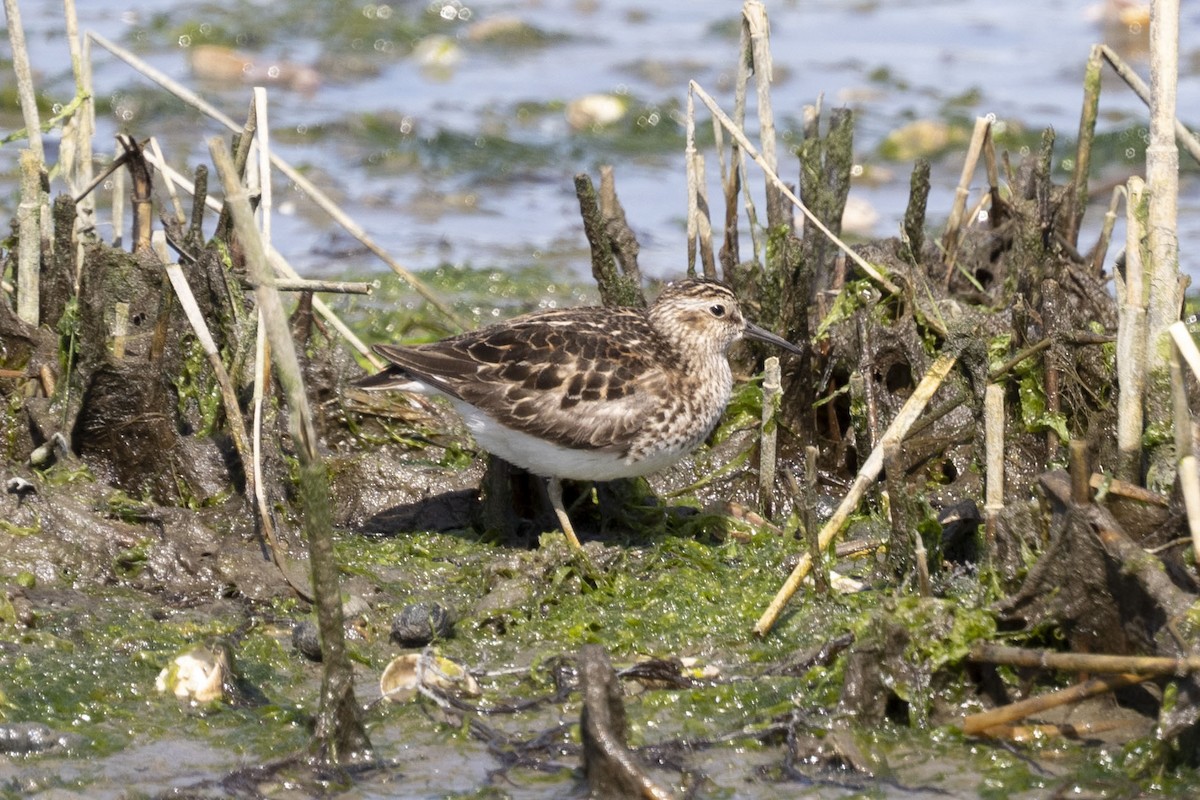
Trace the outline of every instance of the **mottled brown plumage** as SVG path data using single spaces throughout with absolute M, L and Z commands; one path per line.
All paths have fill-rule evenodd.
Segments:
M 730 288 L 716 281 L 692 279 L 668 285 L 649 309 L 587 307 L 534 313 L 437 342 L 410 347 L 378 345 L 374 349 L 392 363 L 382 372 L 361 381 L 359 386 L 372 389 L 394 388 L 448 396 L 482 448 L 550 480 L 551 499 L 570 539 L 575 540 L 561 505 L 560 479 L 606 480 L 647 474 L 668 466 L 701 442 L 718 422 L 731 393 L 732 379 L 726 353 L 731 344 L 746 335 L 799 352 L 793 345 L 745 321 Z

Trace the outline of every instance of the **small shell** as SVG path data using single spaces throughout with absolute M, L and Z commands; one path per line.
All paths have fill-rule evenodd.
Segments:
M 232 657 L 227 648 L 221 647 L 212 648 L 196 647 L 175 657 L 170 664 L 161 671 L 156 680 L 156 689 L 162 693 L 172 692 L 179 699 L 202 704 L 225 698 L 225 685 L 231 685 L 233 680 Z
M 381 675 L 380 688 L 385 699 L 397 703 L 407 702 L 416 696 L 419 685 L 441 690 L 455 690 L 461 695 L 475 697 L 481 693 L 478 683 L 463 667 L 445 658 L 427 651 L 422 653 L 411 653 L 402 655 L 392 660 Z

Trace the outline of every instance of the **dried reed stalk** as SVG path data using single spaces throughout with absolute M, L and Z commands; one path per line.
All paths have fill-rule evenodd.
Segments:
M 985 391 L 984 415 L 986 466 L 985 533 L 988 552 L 991 553 L 996 541 L 996 529 L 999 517 L 1004 508 L 1005 469 L 1004 458 L 1005 423 L 1004 388 L 997 384 L 989 384 Z
M 825 552 L 855 509 L 868 488 L 877 478 L 882 468 L 884 450 L 891 443 L 900 443 L 957 361 L 957 354 L 944 353 L 936 359 L 886 430 L 860 470 L 846 496 L 818 536 L 819 549 Z M 771 630 L 787 602 L 796 592 L 812 567 L 812 556 L 806 552 L 754 627 L 754 633 L 762 637 Z
M 1170 347 L 1166 332 L 1179 317 L 1182 300 L 1179 277 L 1177 221 L 1179 182 L 1179 162 L 1173 124 L 1176 116 L 1179 44 L 1179 0 L 1157 0 L 1152 4 L 1150 30 L 1151 92 L 1149 138 L 1146 155 L 1146 184 L 1150 187 L 1147 216 L 1149 294 L 1147 308 L 1147 329 L 1151 374 L 1164 370 L 1168 362 Z
M 25 133 L 29 143 L 29 147 L 40 166 L 45 161 L 39 116 L 29 57 L 17 0 L 4 0 L 4 7 L 6 16 L 8 35 L 12 52 L 13 68 L 17 83 L 18 98 L 25 125 Z
M 1142 212 L 1145 182 L 1136 176 L 1128 180 L 1126 205 L 1127 215 L 1126 258 L 1125 280 L 1117 282 L 1120 303 L 1117 339 L 1118 416 L 1117 427 L 1118 461 L 1116 472 L 1121 479 L 1134 483 L 1141 483 L 1141 446 L 1144 423 L 1143 406 L 1146 380 L 1147 316 L 1142 265 Z
M 1100 51 L 1104 58 L 1114 70 L 1148 107 L 1151 103 L 1151 92 L 1149 87 L 1139 75 L 1114 51 L 1107 45 L 1100 45 Z M 1193 133 L 1176 117 L 1173 122 L 1173 127 L 1176 139 L 1196 162 L 1200 163 L 1200 139 Z
M 838 247 L 874 282 L 891 294 L 901 294 L 900 289 L 888 278 L 835 235 L 805 206 L 769 166 L 741 128 L 735 125 L 708 93 L 696 81 L 690 81 L 688 90 L 695 93 L 734 138 L 745 152 L 764 172 L 769 181 L 825 235 Z M 945 332 L 940 324 L 931 319 L 927 321 L 934 330 L 944 336 Z
M 329 196 L 289 163 L 276 155 L 270 155 L 272 163 L 319 207 L 337 223 L 380 259 L 445 318 L 459 328 L 467 328 L 467 322 L 441 300 L 423 281 L 402 265 L 368 235 L 366 231 L 337 205 Z M 88 32 L 90 38 L 133 68 L 183 101 L 235 132 L 241 133 L 242 127 L 192 91 L 183 86 L 132 53 L 94 32 Z
M 1037 669 L 1107 674 L 1134 673 L 1150 676 L 1154 675 L 1169 676 L 1200 672 L 1200 656 L 1189 656 L 1178 658 L 1155 656 L 1110 655 L 1104 654 L 1051 651 L 991 644 L 981 642 L 976 644 L 969 653 L 968 660 L 979 663 L 987 663 Z
M 776 356 L 769 356 L 764 363 L 764 377 L 762 391 L 762 407 L 760 437 L 759 483 L 759 494 L 760 504 L 766 517 L 772 516 L 776 469 L 777 416 L 782 404 L 782 393 L 780 359 Z
M 689 276 L 694 276 L 698 249 L 699 215 L 699 180 L 696 174 L 695 116 L 694 97 L 689 95 L 687 99 L 685 127 L 685 152 L 684 156 L 687 188 L 687 219 L 686 223 L 687 251 L 686 269 Z
M 692 172 L 696 175 L 695 199 L 697 210 L 697 240 L 699 245 L 700 257 L 704 275 L 710 278 L 717 278 L 714 255 L 712 230 L 706 188 L 705 159 L 703 154 L 698 152 L 692 155 L 693 167 Z
M 1185 506 L 1194 552 L 1200 553 L 1200 475 L 1194 449 L 1192 417 L 1188 405 L 1186 385 L 1180 359 L 1187 358 L 1195 376 L 1200 380 L 1200 374 L 1195 371 L 1200 359 L 1200 354 L 1185 324 L 1178 320 L 1169 330 L 1172 341 L 1170 367 L 1174 412 L 1175 441 L 1179 480 Z
M 1101 275 L 1117 217 L 1117 208 L 1124 191 L 1124 187 L 1118 186 L 1113 189 L 1108 206 L 1103 220 L 1102 227 L 1097 243 L 1090 257 L 1090 271 L 1095 275 Z
M 253 376 L 253 406 L 251 449 L 251 467 L 254 477 L 254 498 L 264 523 L 270 524 L 270 508 L 264 486 L 262 437 L 263 423 L 263 403 L 270 377 L 270 364 L 263 310 L 260 306 L 256 318 L 256 340 Z M 260 202 L 256 213 L 260 223 L 259 235 L 263 248 L 270 248 L 271 195 L 269 133 L 267 99 L 265 89 L 255 86 L 250 112 L 254 122 L 254 135 L 258 149 L 258 172 L 250 172 L 258 177 Z M 225 205 L 226 210 L 230 209 L 230 204 Z
M 258 148 L 258 180 L 259 202 L 255 213 L 260 221 L 260 232 L 264 246 L 269 249 L 272 245 L 272 228 L 273 194 L 271 175 L 271 156 L 267 91 L 265 87 L 253 87 L 253 107 L 256 120 L 256 128 L 255 135 Z
M 175 221 L 181 228 L 188 222 L 187 217 L 174 182 L 164 177 L 164 181 L 170 199 Z M 156 137 L 150 137 L 149 144 L 155 162 L 161 163 L 165 161 Z
M 111 215 L 113 228 L 111 241 L 113 248 L 123 248 L 123 240 L 126 191 L 125 187 L 126 177 L 124 169 L 117 169 L 112 174 L 112 192 Z M 118 143 L 114 155 L 114 162 L 119 160 L 123 163 L 127 157 L 125 149 Z
M 40 237 L 40 229 L 42 157 L 31 148 L 21 151 L 19 158 L 21 181 L 20 199 L 17 211 L 19 246 L 17 260 L 17 314 L 21 320 L 34 327 L 39 324 L 40 306 L 40 273 L 42 253 Z
M 777 173 L 776 136 L 770 96 L 770 85 L 773 78 L 773 69 L 770 45 L 770 32 L 766 9 L 761 0 L 746 0 L 743 5 L 743 25 L 749 44 L 749 56 L 755 79 L 757 112 L 759 123 L 759 139 L 762 158 L 773 173 Z M 778 187 L 769 180 L 765 186 L 767 227 L 773 229 L 782 225 L 791 230 L 791 219 Z
M 695 117 L 694 98 L 689 94 L 687 105 L 685 160 L 688 197 L 687 238 L 687 270 L 689 275 L 694 275 L 697 255 L 699 251 L 704 276 L 710 278 L 717 278 L 714 259 L 711 222 L 705 187 L 706 180 L 703 155 L 698 152 L 695 145 Z
M 69 185 L 74 193 L 79 187 L 90 185 L 94 174 L 93 138 L 95 131 L 95 107 L 91 73 L 91 56 L 90 43 L 82 38 L 79 33 L 75 0 L 64 0 L 66 30 L 76 88 L 76 96 L 80 101 L 80 106 L 72 118 L 73 131 L 64 131 L 64 146 L 73 144 L 74 158 L 73 180 Z M 76 203 L 74 292 L 78 294 L 85 253 L 85 235 L 94 232 L 96 225 L 95 197 L 89 193 Z
M 991 119 L 987 117 L 976 117 L 973 133 L 957 186 L 954 199 L 943 237 L 942 244 L 946 268 L 944 282 L 948 285 L 957 261 L 957 254 L 971 180 L 986 140 L 990 138 Z
M 299 486 L 323 656 L 323 678 L 313 740 L 314 757 L 321 764 L 339 764 L 370 757 L 371 747 L 354 693 L 353 673 L 345 647 L 343 609 L 338 588 L 339 580 L 336 558 L 333 551 L 328 479 L 318 451 L 316 434 L 298 360 L 280 296 L 271 286 L 267 256 L 254 222 L 248 195 L 240 182 L 230 154 L 219 137 L 209 140 L 210 151 L 224 189 L 237 235 L 242 244 L 248 270 L 256 285 L 255 295 L 262 313 L 272 356 L 289 408 L 288 422 L 299 463 Z
M 317 292 L 341 294 L 350 294 L 371 295 L 375 289 L 379 288 L 379 281 L 364 282 L 334 281 L 307 279 L 295 279 L 275 278 L 272 282 L 275 288 L 280 291 L 309 292 Z
M 1079 229 L 1088 201 L 1088 179 L 1091 150 L 1094 137 L 1099 104 L 1102 58 L 1099 45 L 1092 46 L 1086 66 L 1084 81 L 1084 100 L 1081 112 L 1076 153 L 1071 185 L 1071 192 L 1067 199 L 1066 227 L 1062 235 L 1071 246 L 1077 246 Z
M 1091 679 L 1064 689 L 965 717 L 962 731 L 968 736 L 981 734 L 996 726 L 1007 724 L 1050 709 L 1079 702 L 1085 699 L 1124 687 L 1143 683 L 1146 679 L 1143 675 L 1123 673 Z
M 732 147 L 731 183 L 740 187 L 747 216 L 748 230 L 751 240 L 754 261 L 762 263 L 764 259 L 764 247 L 756 209 L 747 177 L 745 153 L 734 136 Z M 744 130 L 749 78 L 752 67 L 752 49 L 748 27 L 743 20 L 741 28 L 735 84 L 733 121 L 738 128 Z M 726 207 L 726 220 L 737 217 L 736 210 Z M 722 131 L 722 123 L 714 116 L 713 123 L 714 131 Z M 737 249 L 737 242 L 725 242 L 723 247 Z M 727 198 L 732 193 L 727 185 Z M 727 280 L 733 276 L 726 275 Z

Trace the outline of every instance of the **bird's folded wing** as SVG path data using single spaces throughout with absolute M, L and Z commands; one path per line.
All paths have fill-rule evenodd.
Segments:
M 662 399 L 668 381 L 656 353 L 628 345 L 602 328 L 581 327 L 555 342 L 527 341 L 527 337 L 540 339 L 546 331 L 508 327 L 500 336 L 465 336 L 412 348 L 378 347 L 380 353 L 417 379 L 470 404 L 509 427 L 567 447 L 594 449 L 617 453 L 625 453 L 652 416 L 663 406 Z

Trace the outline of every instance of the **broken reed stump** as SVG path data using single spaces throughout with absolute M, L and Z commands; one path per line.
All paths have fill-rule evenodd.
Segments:
M 583 746 L 583 766 L 591 797 L 615 800 L 669 800 L 675 796 L 648 775 L 645 768 L 626 744 L 627 724 L 620 683 L 603 648 L 597 645 L 585 645 L 581 650 L 579 658 L 580 685 L 583 696 L 580 729 Z
M 646 302 L 636 261 L 636 238 L 626 224 L 622 225 L 624 214 L 612 193 L 607 203 L 610 216 L 606 216 L 590 178 L 585 172 L 575 176 L 576 195 L 579 200 L 584 229 L 590 245 L 593 274 L 604 305 L 645 308 Z M 615 240 L 611 232 L 616 234 Z

